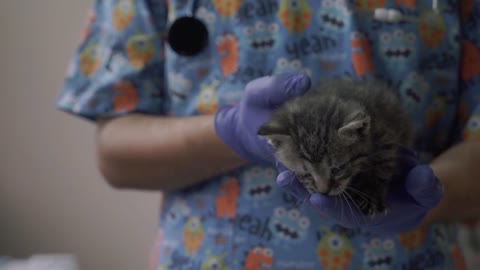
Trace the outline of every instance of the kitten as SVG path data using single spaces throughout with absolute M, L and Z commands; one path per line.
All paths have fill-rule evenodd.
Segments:
M 385 195 L 387 186 L 395 171 L 397 150 L 399 146 L 410 147 L 413 139 L 413 130 L 407 113 L 402 107 L 393 90 L 378 81 L 357 81 L 350 79 L 329 79 L 322 81 L 319 87 L 289 101 L 273 113 L 271 119 L 258 129 L 258 135 L 266 139 L 273 148 L 279 161 L 289 169 L 295 172 L 299 180 L 311 194 L 317 192 L 333 196 L 340 195 L 350 199 L 365 215 L 372 215 L 386 211 Z

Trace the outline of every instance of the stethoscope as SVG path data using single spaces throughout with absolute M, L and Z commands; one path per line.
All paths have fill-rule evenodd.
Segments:
M 184 56 L 193 56 L 202 52 L 208 45 L 208 40 L 209 34 L 206 25 L 199 19 L 195 18 L 193 14 L 197 4 L 197 0 L 189 0 L 187 4 L 187 9 L 191 13 L 175 19 L 168 29 L 167 38 L 169 44 L 172 50 L 178 54 Z
M 190 12 L 190 14 L 179 17 L 169 27 L 167 35 L 168 42 L 173 51 L 182 56 L 194 56 L 200 53 L 208 46 L 209 34 L 206 25 L 199 19 L 195 18 L 194 14 L 198 0 L 188 0 L 187 8 Z M 381 22 L 394 23 L 412 19 L 405 16 L 398 10 L 389 8 L 376 8 L 371 15 L 374 19 Z M 438 0 L 432 0 L 432 9 L 438 12 Z

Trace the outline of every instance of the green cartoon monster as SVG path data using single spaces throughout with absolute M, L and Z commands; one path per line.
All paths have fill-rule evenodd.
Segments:
M 203 263 L 201 267 L 201 270 L 228 270 L 228 268 L 224 260 L 225 255 L 226 257 L 226 252 L 225 254 L 219 256 L 209 255 L 208 257 Z
M 351 243 L 348 237 L 343 233 L 331 230 L 331 229 L 326 227 L 322 227 L 317 248 L 317 252 L 318 258 L 322 266 L 327 270 L 336 269 L 340 270 L 347 269 L 351 261 L 353 253 L 353 248 Z

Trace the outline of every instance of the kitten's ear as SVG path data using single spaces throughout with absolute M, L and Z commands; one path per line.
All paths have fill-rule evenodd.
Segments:
M 273 135 L 289 135 L 288 130 L 280 121 L 272 120 L 271 120 L 260 127 L 257 132 L 257 135 L 265 137 Z
M 257 132 L 257 135 L 263 138 L 267 139 L 268 143 L 274 147 L 277 147 L 287 140 L 290 139 L 290 135 L 287 128 L 278 121 L 273 120 L 268 122 L 261 126 Z
M 364 137 L 368 135 L 370 131 L 370 117 L 362 111 L 358 111 L 353 114 L 347 118 L 350 120 L 346 122 L 338 131 L 338 135 L 349 142 L 353 143 Z

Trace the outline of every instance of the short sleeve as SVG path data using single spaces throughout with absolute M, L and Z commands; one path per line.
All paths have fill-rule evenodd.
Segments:
M 461 62 L 459 75 L 460 77 L 460 99 L 458 103 L 458 109 L 457 128 L 454 135 L 455 142 L 470 140 L 480 141 L 480 1 L 461 1 L 460 13 L 461 17 L 461 31 L 460 35 L 461 57 Z
M 128 0 L 108 1 L 96 0 L 88 16 L 88 22 L 82 35 L 80 43 L 73 56 L 67 70 L 66 77 L 56 103 L 58 109 L 86 119 L 95 121 L 98 117 L 109 117 L 121 115 L 133 112 L 158 115 L 166 113 L 168 104 L 165 93 L 164 66 L 164 35 L 166 26 L 167 10 L 164 0 Z

